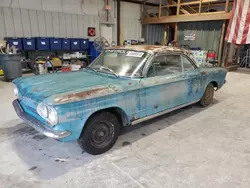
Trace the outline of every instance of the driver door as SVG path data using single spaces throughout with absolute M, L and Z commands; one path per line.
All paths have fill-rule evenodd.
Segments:
M 163 55 L 159 55 L 154 58 L 149 65 L 146 78 L 142 79 L 140 84 L 143 89 L 141 90 L 140 95 L 140 99 L 143 115 L 147 116 L 166 110 L 170 109 L 177 106 L 187 103 L 187 97 L 189 90 L 188 86 L 188 81 L 184 72 L 183 73 L 183 68 L 180 54 L 165 54 Z

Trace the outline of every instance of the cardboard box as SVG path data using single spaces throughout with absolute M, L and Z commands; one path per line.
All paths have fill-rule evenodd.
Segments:
M 61 67 L 62 65 L 62 61 L 61 60 L 57 58 L 54 58 L 51 60 L 54 67 Z

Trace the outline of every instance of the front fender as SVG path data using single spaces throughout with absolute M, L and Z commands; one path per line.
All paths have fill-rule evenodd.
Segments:
M 59 105 L 55 107 L 58 113 L 59 117 L 59 124 L 55 126 L 59 130 L 69 130 L 73 134 L 66 140 L 62 141 L 77 140 L 80 136 L 82 131 L 87 121 L 91 116 L 97 112 L 108 109 L 115 109 L 119 110 L 122 115 L 122 119 L 123 125 L 128 125 L 130 121 L 129 121 L 132 117 L 135 112 L 135 108 L 136 102 L 128 102 L 125 98 L 132 99 L 128 97 L 124 97 L 124 95 L 113 95 L 104 97 L 77 102 L 64 104 Z M 133 101 L 133 97 L 132 100 Z

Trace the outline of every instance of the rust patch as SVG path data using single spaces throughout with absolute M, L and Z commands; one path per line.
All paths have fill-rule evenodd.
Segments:
M 137 120 L 139 118 L 135 116 L 137 115 L 135 113 L 131 119 L 131 122 Z
M 166 46 L 149 45 L 131 45 L 129 46 L 118 46 L 110 48 L 108 49 L 120 49 L 129 50 L 144 51 L 156 53 L 158 52 L 173 51 L 182 52 L 186 54 L 190 54 L 192 52 L 186 49 L 176 47 Z
M 158 105 L 156 105 L 155 104 L 154 109 L 157 109 L 158 107 Z
M 88 96 L 90 96 L 98 92 L 104 91 L 108 89 L 106 88 L 98 88 L 94 89 L 87 91 L 77 93 L 73 94 L 69 94 L 68 96 L 69 98 L 74 97 L 84 98 Z
M 208 73 L 204 71 L 203 71 L 199 73 L 201 73 L 201 75 L 206 75 Z
M 122 46 L 116 46 L 111 49 L 119 49 L 124 47 Z
M 144 50 L 152 51 L 156 49 L 161 49 L 161 46 L 158 46 L 148 45 L 144 47 Z
M 77 99 L 84 99 L 97 93 L 100 93 L 108 90 L 108 88 L 98 88 L 94 89 L 87 91 L 75 93 L 70 94 L 66 95 L 65 95 L 59 98 L 55 98 L 57 99 L 53 100 L 57 103 L 61 103 L 66 102 L 73 101 Z

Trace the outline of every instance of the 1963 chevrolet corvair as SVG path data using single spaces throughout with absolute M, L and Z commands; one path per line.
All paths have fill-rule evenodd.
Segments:
M 163 46 L 132 46 L 128 47 L 116 47 L 107 49 L 92 63 L 88 67 L 81 71 L 68 73 L 61 73 L 20 78 L 13 81 L 15 87 L 14 89 L 17 99 L 13 101 L 13 105 L 18 115 L 28 124 L 45 135 L 61 141 L 69 141 L 78 140 L 79 145 L 87 152 L 94 155 L 103 153 L 110 149 L 116 141 L 122 128 L 139 122 L 188 105 L 199 102 L 202 107 L 208 106 L 211 102 L 214 94 L 214 90 L 221 88 L 224 84 L 227 71 L 223 68 L 211 67 L 201 67 L 195 63 L 189 52 L 181 49 Z

